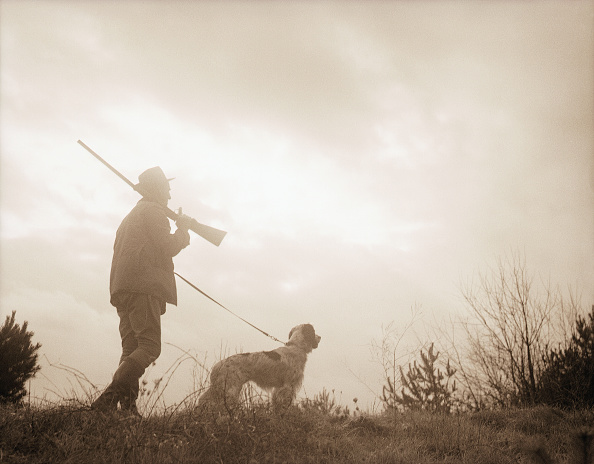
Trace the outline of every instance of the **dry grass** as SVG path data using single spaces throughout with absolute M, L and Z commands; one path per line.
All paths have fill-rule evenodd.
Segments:
M 337 403 L 333 392 L 324 390 L 310 399 L 303 400 L 284 414 L 274 414 L 259 391 L 249 386 L 244 391 L 244 406 L 223 417 L 203 412 L 196 406 L 196 397 L 204 387 L 207 372 L 203 363 L 186 351 L 162 378 L 144 384 L 138 407 L 145 417 L 138 419 L 120 413 L 104 414 L 91 411 L 89 406 L 98 392 L 81 373 L 62 366 L 78 388 L 55 403 L 47 402 L 18 408 L 0 404 L 0 463 L 125 463 L 136 464 L 199 463 L 320 463 L 429 464 L 433 463 L 492 464 L 525 463 L 550 464 L 594 464 L 592 441 L 594 410 L 567 412 L 547 407 L 465 413 L 446 415 L 418 411 L 364 414 L 354 406 L 354 411 Z M 194 361 L 198 367 L 195 379 L 195 393 L 177 405 L 165 408 L 162 396 L 178 366 L 186 360 Z
M 594 422 L 594 411 L 564 412 L 550 408 L 482 412 L 456 415 L 434 415 L 418 412 L 373 415 L 351 414 L 340 408 L 329 408 L 320 403 L 321 395 L 314 401 L 305 402 L 282 415 L 276 415 L 265 405 L 252 404 L 224 418 L 205 415 L 195 408 L 187 407 L 137 420 L 118 413 L 111 415 L 98 414 L 85 407 L 56 406 L 14 408 L 5 406 L 0 409 L 0 462 L 21 463 L 173 463 L 422 463 L 555 463 L 578 464 L 592 463 L 592 428 L 588 429 Z

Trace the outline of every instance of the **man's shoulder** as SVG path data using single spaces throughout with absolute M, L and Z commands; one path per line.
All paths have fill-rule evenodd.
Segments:
M 161 204 L 148 200 L 142 199 L 138 201 L 138 202 L 132 210 L 133 211 L 143 213 L 141 212 L 159 213 L 165 216 L 165 208 Z
M 142 218 L 146 219 L 150 221 L 154 221 L 167 222 L 167 216 L 164 207 L 158 203 L 142 199 L 137 203 L 137 204 L 131 211 L 128 216 L 131 218 Z

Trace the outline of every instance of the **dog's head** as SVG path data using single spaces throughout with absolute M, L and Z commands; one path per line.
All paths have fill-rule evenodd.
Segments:
M 314 327 L 310 324 L 302 324 L 295 327 L 290 331 L 289 336 L 289 340 L 286 345 L 297 345 L 301 347 L 308 353 L 317 348 L 320 341 L 321 337 L 315 333 Z

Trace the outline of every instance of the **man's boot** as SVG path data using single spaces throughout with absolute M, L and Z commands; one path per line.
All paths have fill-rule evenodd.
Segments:
M 103 412 L 112 412 L 116 410 L 119 399 L 111 383 L 100 396 L 91 404 L 91 408 L 98 411 Z
M 117 382 L 120 387 L 119 401 L 122 410 L 127 411 L 138 417 L 141 417 L 136 407 L 136 402 L 139 392 L 139 380 L 146 369 L 132 359 L 127 358 L 122 363 L 114 375 L 114 382 Z
M 120 398 L 120 402 L 121 410 L 129 413 L 134 416 L 141 417 L 136 405 L 136 401 L 138 397 L 139 391 L 139 381 L 137 380 L 129 391 Z
M 111 383 L 100 397 L 92 403 L 91 408 L 103 412 L 111 412 L 116 410 L 118 402 L 122 403 L 122 407 L 126 406 L 129 411 L 133 404 L 135 410 L 135 403 L 138 393 L 138 380 L 145 370 L 140 364 L 131 359 L 126 358 L 119 366 L 114 375 Z

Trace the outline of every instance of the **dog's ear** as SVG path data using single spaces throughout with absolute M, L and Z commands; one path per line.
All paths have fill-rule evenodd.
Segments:
M 297 327 L 293 327 L 290 331 L 288 338 L 288 340 L 290 340 L 294 332 Z
M 308 344 L 314 348 L 314 349 L 318 347 L 318 341 L 316 336 L 314 327 L 310 324 L 306 324 L 303 326 L 304 334 L 304 335 Z

